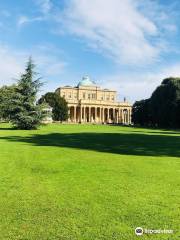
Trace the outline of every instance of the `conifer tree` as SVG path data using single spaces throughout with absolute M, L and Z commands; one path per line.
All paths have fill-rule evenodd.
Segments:
M 13 104 L 12 108 L 11 119 L 12 123 L 19 129 L 36 129 L 40 124 L 43 116 L 42 115 L 42 109 L 41 105 L 37 105 L 36 102 L 37 98 L 37 94 L 42 84 L 40 81 L 40 78 L 35 79 L 35 78 L 37 74 L 34 70 L 35 66 L 31 58 L 28 59 L 26 70 L 25 68 L 25 73 L 21 75 L 21 77 L 18 81 L 15 91 L 16 92 L 15 96 L 13 100 Z

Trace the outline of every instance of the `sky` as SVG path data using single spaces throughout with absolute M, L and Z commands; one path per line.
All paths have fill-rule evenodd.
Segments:
M 10 0 L 0 0 L 0 86 L 14 83 L 23 72 L 29 56 L 32 57 L 36 65 L 36 70 L 42 78 L 44 85 L 41 91 L 41 94 L 48 91 L 53 91 L 60 86 L 69 85 L 76 86 L 84 75 L 89 75 L 97 84 L 103 88 L 109 88 L 118 92 L 118 99 L 121 100 L 125 97 L 132 103 L 137 100 L 144 99 L 150 97 L 153 91 L 161 82 L 164 78 L 172 76 L 176 77 L 180 76 L 180 0 L 174 0 L 66 0 L 18 0 L 14 1 Z

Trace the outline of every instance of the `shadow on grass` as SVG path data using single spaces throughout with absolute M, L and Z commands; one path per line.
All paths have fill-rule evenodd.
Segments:
M 180 135 L 180 129 L 178 128 L 179 129 L 165 128 L 160 129 L 162 128 L 145 127 L 147 126 L 142 127 L 136 126 L 125 126 L 117 124 L 111 124 L 111 126 L 119 126 L 127 128 L 129 128 L 134 132 L 141 133 L 158 134 L 162 134 L 169 135 L 167 134 L 176 135 Z
M 133 130 L 133 132 L 138 133 L 143 133 L 143 132 L 147 134 L 147 133 L 150 134 L 155 134 L 170 135 L 180 135 L 180 132 L 178 131 L 171 131 L 167 130 L 157 131 L 143 131 Z
M 132 133 L 88 133 L 73 133 L 69 134 L 59 133 L 53 133 L 42 135 L 39 134 L 26 137 L 16 136 L 12 136 L 2 137 L 2 139 L 13 142 L 22 142 L 33 145 L 38 146 L 51 146 L 60 147 L 73 148 L 87 150 L 91 150 L 99 152 L 104 152 L 118 154 L 132 155 L 151 156 L 167 156 L 180 157 L 180 136 L 157 135 L 151 135 Z

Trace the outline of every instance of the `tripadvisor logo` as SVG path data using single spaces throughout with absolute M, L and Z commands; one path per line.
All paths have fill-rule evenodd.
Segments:
M 143 229 L 141 227 L 137 227 L 135 230 L 135 234 L 138 236 L 143 235 Z

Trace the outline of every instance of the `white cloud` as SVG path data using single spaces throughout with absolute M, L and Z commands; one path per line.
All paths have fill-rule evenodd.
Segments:
M 65 69 L 67 65 L 67 63 L 58 59 L 56 56 L 51 55 L 47 55 L 44 53 L 34 53 L 33 56 L 40 72 L 42 72 L 43 76 L 43 78 L 48 79 L 46 78 L 57 76 L 64 72 Z
M 53 5 L 51 1 L 52 0 L 35 0 L 35 2 L 38 6 L 40 10 L 41 14 L 40 15 L 35 17 L 31 16 L 31 17 L 25 15 L 21 15 L 19 18 L 17 23 L 18 27 L 22 27 L 24 25 L 28 23 L 31 23 L 39 21 L 43 21 L 47 20 L 47 15 L 50 11 L 51 10 Z
M 25 24 L 34 22 L 39 21 L 43 21 L 47 20 L 47 17 L 51 10 L 53 6 L 52 2 L 50 1 L 52 0 L 34 0 L 35 4 L 38 6 L 41 13 L 39 16 L 35 17 L 29 17 L 25 15 L 20 16 L 18 20 L 18 24 L 17 22 L 18 27 L 20 27 L 24 25 Z
M 138 64 L 150 63 L 153 61 L 157 60 L 160 53 L 162 51 L 163 45 L 159 37 L 160 31 L 155 21 L 146 16 L 146 12 L 140 11 L 138 3 L 139 4 L 145 1 L 141 0 L 105 0 L 93 0 L 89 1 L 85 0 L 69 0 L 63 13 L 59 14 L 56 18 L 57 21 L 64 24 L 64 27 L 71 33 L 86 40 L 90 46 L 91 46 L 114 58 L 116 61 L 125 63 Z M 168 27 L 172 29 L 173 26 Z M 160 14 L 158 11 L 156 14 Z M 175 29 L 174 25 L 173 29 Z
M 180 77 L 180 61 L 179 63 L 173 64 L 169 66 L 163 66 L 157 70 L 156 71 L 152 71 L 132 73 L 128 72 L 123 74 L 119 74 L 112 76 L 106 76 L 102 77 L 102 81 L 101 82 L 104 87 L 117 90 L 119 94 L 119 99 L 121 100 L 125 97 L 130 101 L 133 103 L 135 100 L 139 100 L 147 98 L 149 98 L 158 85 L 162 82 L 162 80 L 168 77 Z
M 4 45 L 0 44 L 0 82 L 0 86 L 4 85 L 8 85 L 13 83 L 14 81 L 15 83 L 15 78 L 18 78 L 20 73 L 22 73 L 23 69 L 23 64 L 22 57 L 18 54 L 14 52 L 13 51 L 13 50 Z
M 63 61 L 63 54 L 61 50 L 61 49 L 55 47 L 54 45 L 50 44 L 40 44 L 42 45 L 38 45 L 31 50 L 31 54 L 40 72 L 42 72 L 43 76 L 43 77 L 47 78 L 48 77 L 52 77 L 57 76 L 61 74 L 65 71 L 65 69 L 68 64 L 64 59 Z
M 21 16 L 20 16 L 18 20 L 17 25 L 19 28 L 26 24 L 38 21 L 42 21 L 45 19 L 42 17 L 33 17 L 31 18 L 27 16 L 23 15 Z
M 26 16 L 20 16 L 18 20 L 18 26 L 21 26 L 28 22 L 29 22 L 29 18 Z
M 15 50 L 5 45 L 1 44 L 0 45 L 0 86 L 4 85 L 8 85 L 16 82 L 16 79 L 18 79 L 20 75 L 24 72 L 25 65 L 29 56 L 31 55 L 33 60 L 36 65 L 36 70 L 43 79 L 47 84 L 45 87 L 46 88 L 47 86 L 52 84 L 54 78 L 58 76 L 58 77 L 64 72 L 67 65 L 67 63 L 58 57 L 54 54 L 55 50 L 52 46 L 45 46 L 41 45 L 41 47 L 36 47 L 28 51 L 23 51 Z

